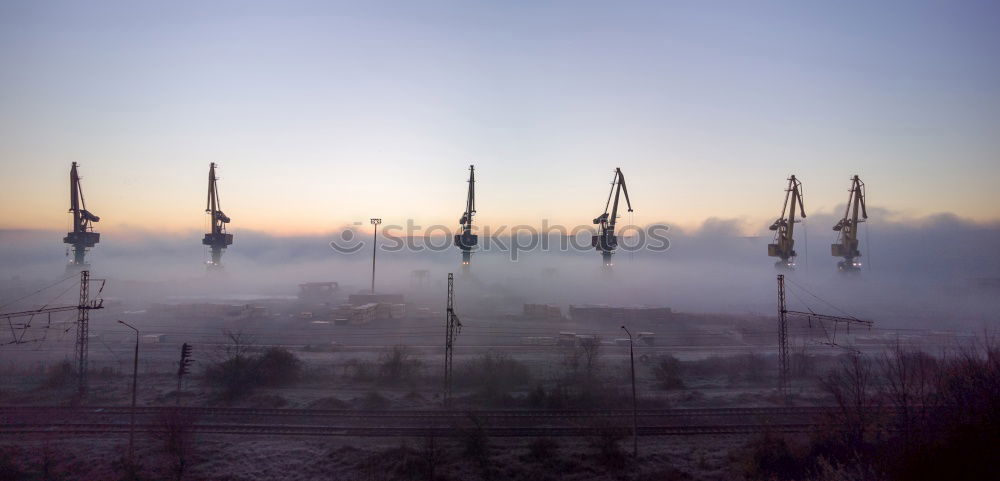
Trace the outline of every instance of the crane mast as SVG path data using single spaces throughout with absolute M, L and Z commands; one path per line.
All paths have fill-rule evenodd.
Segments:
M 592 236 L 592 246 L 601 253 L 605 268 L 613 267 L 612 256 L 617 248 L 618 242 L 615 230 L 620 195 L 624 192 L 625 198 L 628 208 L 628 212 L 633 212 L 630 201 L 624 177 L 620 168 L 616 168 L 604 213 L 594 219 L 593 223 L 599 225 L 599 234 Z M 612 206 L 609 214 L 608 206 Z
M 786 191 L 786 195 L 781 215 L 768 229 L 775 232 L 775 242 L 768 245 L 768 256 L 780 258 L 774 265 L 779 269 L 794 269 L 797 254 L 794 249 L 794 239 L 793 235 L 795 223 L 800 221 L 796 219 L 797 211 L 803 219 L 805 215 L 802 193 L 802 183 L 791 174 Z
M 471 258 L 471 252 L 478 243 L 478 235 L 472 234 L 473 221 L 473 217 L 476 213 L 475 204 L 475 188 L 474 165 L 469 165 L 470 174 L 468 182 L 469 183 L 465 210 L 460 220 L 460 234 L 456 234 L 454 238 L 454 244 L 462 250 L 462 262 L 463 268 L 468 268 Z
M 831 254 L 835 257 L 843 257 L 842 261 L 838 262 L 838 270 L 845 272 L 857 272 L 861 267 L 858 235 L 858 225 L 868 219 L 865 202 L 865 185 L 860 179 L 858 175 L 853 175 L 849 196 L 844 216 L 832 229 L 839 233 L 837 242 L 831 245 Z
M 93 231 L 93 224 L 101 219 L 87 210 L 79 176 L 76 162 L 72 162 L 70 174 L 70 206 L 69 211 L 72 215 L 73 230 L 64 237 L 63 242 L 72 246 L 74 256 L 68 267 L 73 268 L 84 268 L 88 266 L 85 259 L 86 250 L 95 246 L 100 241 L 100 234 Z
M 219 199 L 216 174 L 215 173 L 216 165 L 213 161 L 210 165 L 208 184 L 208 190 L 207 203 L 205 212 L 210 214 L 211 226 L 211 233 L 206 233 L 202 243 L 210 247 L 211 251 L 211 259 L 208 263 L 208 269 L 221 269 L 222 250 L 233 243 L 233 235 L 226 233 L 226 224 L 230 223 L 230 218 L 223 213 Z

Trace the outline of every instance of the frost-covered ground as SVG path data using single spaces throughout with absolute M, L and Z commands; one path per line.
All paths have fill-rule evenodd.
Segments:
M 738 452 L 746 439 L 738 437 L 662 437 L 641 439 L 639 459 L 634 468 L 629 454 L 631 439 L 618 440 L 618 452 L 602 452 L 599 439 L 554 439 L 554 445 L 544 449 L 532 448 L 533 439 L 488 439 L 484 454 L 468 454 L 468 440 L 461 438 L 435 439 L 432 444 L 429 439 L 271 438 L 260 436 L 219 436 L 203 435 L 192 440 L 183 479 L 196 480 L 418 480 L 429 479 L 433 467 L 433 479 L 450 480 L 504 479 L 523 480 L 586 480 L 637 479 L 660 480 L 727 480 L 739 477 Z M 125 437 L 79 437 L 64 439 L 54 435 L 4 437 L 2 442 L 3 462 L 9 472 L 21 472 L 23 477 L 10 479 L 43 479 L 42 471 L 47 467 L 50 479 L 81 480 L 118 480 L 124 474 L 118 465 L 127 451 Z M 173 479 L 176 459 L 164 453 L 164 440 L 140 434 L 136 451 L 140 464 L 140 479 Z

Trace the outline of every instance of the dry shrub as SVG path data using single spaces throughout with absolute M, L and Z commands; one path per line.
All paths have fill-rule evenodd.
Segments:
M 380 354 L 377 366 L 378 379 L 384 383 L 393 385 L 404 383 L 411 383 L 415 381 L 421 367 L 421 361 L 415 358 L 409 348 L 404 345 L 396 345 Z
M 510 391 L 531 384 L 531 376 L 528 368 L 522 363 L 502 353 L 488 352 L 483 355 L 464 364 L 457 369 L 455 380 L 455 385 L 476 389 L 487 402 L 494 402 L 503 400 Z
M 204 381 L 220 390 L 220 397 L 223 401 L 230 402 L 244 398 L 260 387 L 280 387 L 289 385 L 301 379 L 304 364 L 292 353 L 285 348 L 271 347 L 258 356 L 248 354 L 244 351 L 233 351 L 238 353 L 217 362 L 209 364 L 203 371 Z
M 72 363 L 66 359 L 54 365 L 49 367 L 46 371 L 45 376 L 40 386 L 43 389 L 50 389 L 57 390 L 76 385 L 77 379 L 77 374 L 76 369 Z
M 661 388 L 669 390 L 684 389 L 685 385 L 682 376 L 682 365 L 680 361 L 672 356 L 668 355 L 660 358 L 653 368 L 654 375 Z
M 163 451 L 168 460 L 168 469 L 177 481 L 181 481 L 189 466 L 195 444 L 195 438 L 193 428 L 196 418 L 188 412 L 172 409 L 160 415 L 158 419 L 159 431 L 155 434 L 163 444 Z
M 594 434 L 588 437 L 588 443 L 594 451 L 595 459 L 602 466 L 619 469 L 625 466 L 626 454 L 621 447 L 621 441 L 631 434 L 631 428 L 616 425 L 607 418 L 597 418 L 590 424 Z
M 758 440 L 748 445 L 749 457 L 746 472 L 751 479 L 894 480 L 919 481 L 996 479 L 992 460 L 1000 443 L 1000 346 L 988 336 L 985 342 L 937 360 L 917 351 L 897 345 L 874 362 L 858 353 L 844 357 L 838 367 L 823 377 L 821 385 L 833 398 L 838 408 L 830 423 L 813 434 L 804 455 L 797 455 L 780 441 L 770 439 Z

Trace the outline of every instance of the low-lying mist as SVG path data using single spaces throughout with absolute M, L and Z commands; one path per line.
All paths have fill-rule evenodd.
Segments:
M 557 237 L 551 237 L 553 249 L 519 252 L 514 262 L 509 252 L 495 250 L 475 252 L 469 274 L 463 276 L 459 250 L 378 252 L 376 287 L 379 292 L 442 294 L 447 272 L 456 272 L 459 306 L 472 311 L 471 300 L 489 298 L 508 303 L 513 314 L 523 302 L 561 304 L 664 305 L 679 311 L 773 314 L 776 310 L 774 259 L 766 256 L 766 245 L 773 240 L 764 225 L 759 236 L 745 236 L 743 221 L 712 218 L 695 230 L 669 230 L 670 248 L 664 252 L 618 252 L 612 272 L 604 272 L 600 255 L 594 251 L 560 251 Z M 830 228 L 838 217 L 830 212 L 812 215 L 796 229 L 797 270 L 788 274 L 790 308 L 871 318 L 884 327 L 928 327 L 974 329 L 996 324 L 1000 293 L 995 280 L 1000 277 L 1000 223 L 980 224 L 947 213 L 918 219 L 898 219 L 889 212 L 871 208 L 871 220 L 860 228 L 863 269 L 857 276 L 838 273 L 829 246 L 837 237 Z M 103 235 L 101 243 L 88 254 L 93 275 L 110 279 L 106 294 L 127 303 L 181 299 L 246 299 L 258 296 L 294 295 L 299 282 L 337 280 L 347 293 L 368 289 L 371 273 L 371 244 L 352 254 L 338 253 L 328 245 L 340 232 L 327 235 L 282 237 L 235 229 L 235 242 L 224 254 L 225 273 L 209 276 L 204 264 L 207 254 L 198 234 L 165 236 L 142 232 Z M 61 231 L 4 230 L 0 232 L 0 260 L 4 265 L 5 299 L 32 285 L 65 276 Z M 413 275 L 414 270 L 428 270 L 425 282 Z

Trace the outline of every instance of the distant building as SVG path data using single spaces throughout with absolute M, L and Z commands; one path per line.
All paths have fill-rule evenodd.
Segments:
M 523 316 L 530 319 L 546 319 L 557 320 L 562 318 L 561 308 L 555 305 L 545 304 L 523 304 Z
M 403 294 L 351 294 L 348 299 L 349 303 L 356 306 L 371 303 L 403 304 L 405 302 Z
M 298 300 L 308 302 L 327 302 L 332 301 L 339 288 L 338 282 L 310 282 L 299 284 Z
M 377 311 L 379 304 L 375 303 L 369 303 L 358 306 L 354 306 L 349 304 L 344 304 L 336 307 L 330 317 L 335 325 L 357 325 L 366 324 L 377 319 Z
M 164 334 L 150 334 L 146 335 L 141 335 L 141 342 L 144 344 L 155 344 L 159 343 L 164 342 L 165 336 Z
M 612 321 L 616 323 L 639 321 L 669 321 L 673 319 L 673 314 L 670 307 L 651 307 L 647 306 L 633 307 L 617 307 L 602 305 L 583 305 L 577 306 L 569 305 L 569 316 L 576 321 Z

